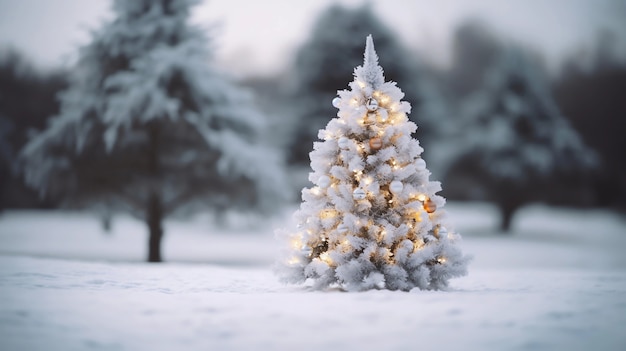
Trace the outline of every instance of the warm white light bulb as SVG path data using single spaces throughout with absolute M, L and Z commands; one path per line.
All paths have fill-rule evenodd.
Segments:
M 302 246 L 302 242 L 300 238 L 294 238 L 291 242 L 291 246 L 295 249 L 300 249 Z
M 327 263 L 328 264 L 332 263 L 331 262 L 328 252 L 323 252 L 325 253 L 320 254 L 319 258 L 323 261 Z

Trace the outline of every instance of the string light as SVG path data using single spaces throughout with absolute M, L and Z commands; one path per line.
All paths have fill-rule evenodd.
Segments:
M 415 212 L 413 215 L 413 219 L 417 222 L 422 222 L 422 220 L 421 213 L 419 212 Z
M 415 251 L 422 249 L 424 247 L 424 243 L 423 239 L 420 238 L 420 239 L 414 242 L 414 251 Z
M 321 254 L 320 254 L 319 258 L 326 263 L 330 265 L 332 262 L 328 253 L 329 252 L 325 252 Z
M 298 236 L 291 241 L 291 245 L 294 249 L 298 249 L 302 248 L 303 245 L 302 244 L 301 238 Z
M 360 181 L 360 179 L 363 173 L 362 171 L 357 169 L 353 171 L 355 175 L 354 175 L 356 180 L 359 181 Z
M 327 219 L 336 217 L 337 213 L 335 210 L 331 209 L 325 209 L 321 211 L 320 216 L 323 219 Z

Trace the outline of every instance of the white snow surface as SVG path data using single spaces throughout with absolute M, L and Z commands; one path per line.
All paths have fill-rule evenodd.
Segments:
M 452 204 L 445 205 L 456 228 L 465 237 L 461 247 L 475 258 L 466 277 L 454 279 L 448 291 L 372 291 L 349 293 L 335 290 L 313 291 L 306 286 L 286 286 L 279 283 L 270 268 L 280 245 L 273 237 L 274 228 L 287 225 L 289 214 L 236 229 L 220 229 L 205 219 L 167 222 L 164 255 L 169 264 L 143 264 L 146 237 L 143 224 L 128 218 L 116 218 L 112 234 L 103 234 L 95 217 L 82 213 L 22 211 L 4 213 L 0 219 L 0 350 L 443 350 L 626 350 L 626 255 L 626 219 L 614 213 L 597 210 L 566 210 L 540 206 L 527 207 L 518 214 L 513 235 L 503 236 L 493 230 L 497 220 L 495 210 L 486 204 Z

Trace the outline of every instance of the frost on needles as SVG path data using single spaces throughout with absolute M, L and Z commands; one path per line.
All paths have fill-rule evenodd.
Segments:
M 318 135 L 324 141 L 314 142 L 314 149 L 310 154 L 312 171 L 308 179 L 315 185 L 302 191 L 302 203 L 295 215 L 297 230 L 277 233 L 288 243 L 285 255 L 275 267 L 281 280 L 288 283 L 303 283 L 308 280 L 318 289 L 337 287 L 351 291 L 374 289 L 409 290 L 416 287 L 422 289 L 441 289 L 448 285 L 449 279 L 467 274 L 468 257 L 463 255 L 458 245 L 460 235 L 450 230 L 446 223 L 445 198 L 436 194 L 442 188 L 439 182 L 429 180 L 430 173 L 421 157 L 423 150 L 418 141 L 410 136 L 418 128 L 407 116 L 411 108 L 409 103 L 401 100 L 404 95 L 394 82 L 385 82 L 371 36 L 367 37 L 363 65 L 356 68 L 349 90 L 338 91 L 338 96 L 332 102 L 340 111 Z

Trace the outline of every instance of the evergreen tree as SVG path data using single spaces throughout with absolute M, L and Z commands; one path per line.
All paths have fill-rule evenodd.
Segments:
M 30 130 L 43 128 L 49 116 L 58 113 L 59 107 L 56 95 L 67 86 L 65 77 L 66 73 L 59 70 L 42 71 L 34 67 L 26 56 L 19 52 L 12 49 L 0 50 L 0 212 L 6 208 L 17 208 L 50 207 L 52 203 L 38 198 L 37 192 L 25 185 L 22 177 L 14 172 L 17 154 L 27 141 Z
M 585 66 L 580 54 L 569 58 L 565 68 L 554 86 L 555 98 L 587 145 L 597 152 L 602 166 L 594 175 L 595 205 L 610 206 L 617 208 L 626 209 L 626 164 L 624 160 L 626 121 L 622 116 L 626 116 L 626 103 L 622 95 L 626 88 L 626 62 L 612 51 L 621 46 L 615 37 L 608 33 L 602 33 L 598 39 L 598 46 L 593 52 L 592 62 L 589 66 Z
M 331 100 L 335 96 L 337 87 L 350 80 L 352 69 L 360 64 L 360 56 L 362 49 L 362 39 L 370 33 L 377 38 L 377 48 L 387 54 L 381 60 L 388 78 L 405 86 L 407 99 L 419 113 L 421 119 L 420 132 L 423 138 L 434 137 L 437 127 L 432 121 L 437 119 L 440 105 L 437 93 L 428 82 L 417 58 L 406 49 L 397 41 L 396 36 L 387 25 L 383 23 L 372 9 L 369 3 L 353 9 L 336 4 L 326 9 L 317 20 L 310 37 L 297 54 L 293 75 L 295 105 L 298 109 L 293 113 L 297 118 L 294 135 L 290 143 L 288 159 L 291 164 L 309 165 L 309 150 L 317 137 L 318 130 L 324 127 L 328 119 L 334 117 L 336 113 L 332 106 L 319 102 Z M 430 143 L 430 139 L 421 142 Z
M 279 197 L 277 188 L 281 183 L 281 173 L 277 163 L 278 155 L 254 143 L 263 125 L 263 117 L 250 106 L 250 97 L 207 66 L 209 55 L 205 38 L 200 29 L 188 24 L 189 10 L 196 0 L 115 0 L 113 9 L 117 17 L 93 34 L 92 42 L 83 48 L 69 88 L 63 93 L 61 113 L 52 120 L 48 128 L 27 144 L 22 156 L 26 179 L 43 193 L 59 196 L 72 203 L 109 202 L 128 209 L 145 220 L 149 230 L 148 262 L 162 261 L 160 246 L 163 234 L 163 219 L 169 215 L 198 204 L 219 209 L 227 207 L 245 208 L 256 207 L 268 208 Z
M 350 90 L 339 91 L 332 104 L 340 111 L 318 135 L 325 141 L 315 143 L 311 158 L 312 172 L 308 178 L 316 185 L 302 190 L 303 202 L 295 215 L 299 230 L 284 234 L 290 245 L 285 261 L 277 264 L 277 270 L 283 282 L 300 283 L 310 278 L 314 280 L 316 289 L 335 285 L 348 290 L 383 288 L 394 290 L 433 289 L 446 287 L 450 278 L 466 274 L 467 257 L 463 256 L 457 243 L 461 237 L 446 228 L 445 198 L 435 194 L 442 189 L 439 182 L 429 181 L 430 173 L 420 155 L 423 150 L 418 141 L 410 136 L 418 127 L 407 118 L 411 108 L 409 103 L 401 100 L 404 95 L 394 82 L 386 82 L 373 45 L 372 37 L 368 35 L 363 64 L 355 69 L 353 82 L 349 84 Z
M 481 20 L 476 18 L 473 18 L 462 21 L 454 30 L 452 46 L 452 65 L 448 73 L 446 85 L 456 100 L 465 98 L 478 87 L 480 86 L 484 78 L 486 72 L 495 62 L 503 48 L 502 40 L 496 37 L 493 29 Z
M 532 201 L 547 200 L 547 193 L 566 177 L 591 168 L 594 163 L 594 156 L 584 145 L 568 121 L 561 113 L 551 97 L 543 76 L 528 55 L 519 49 L 511 49 L 502 55 L 487 76 L 484 87 L 468 99 L 464 105 L 465 137 L 464 151 L 451 168 L 451 176 L 446 180 L 471 191 L 481 188 L 487 199 L 495 202 L 501 213 L 501 230 L 509 231 L 515 211 L 523 205 Z M 457 175 L 470 179 L 469 183 L 458 179 Z

